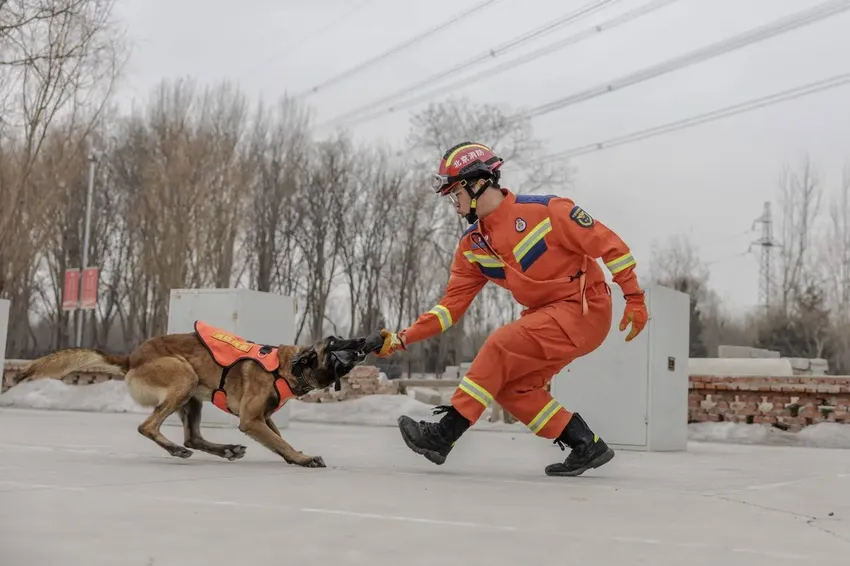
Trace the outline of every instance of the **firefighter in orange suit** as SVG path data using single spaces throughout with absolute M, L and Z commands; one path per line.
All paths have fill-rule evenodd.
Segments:
M 397 420 L 404 441 L 412 450 L 439 465 L 443 463 L 457 440 L 494 401 L 526 425 L 534 434 L 572 448 L 565 461 L 546 466 L 546 475 L 574 476 L 609 462 L 615 453 L 588 426 L 578 413 L 569 412 L 545 390 L 552 377 L 573 360 L 597 349 L 607 336 L 612 320 L 611 292 L 597 259 L 601 259 L 626 297 L 626 307 L 619 327 L 622 332 L 632 323 L 626 341 L 632 340 L 644 327 L 648 319 L 644 293 L 637 280 L 633 255 L 621 238 L 566 197 L 517 195 L 499 185 L 502 161 L 491 149 L 479 143 L 465 142 L 450 148 L 444 155 L 432 185 L 437 194 L 451 198 L 458 213 L 470 223 L 455 252 L 450 277 L 441 301 L 401 332 L 383 331 L 385 341 L 377 356 L 384 357 L 446 330 L 460 319 L 488 280 L 506 289 L 525 307 L 520 318 L 494 331 L 478 353 L 447 406 L 438 407 L 434 413 L 446 413 L 440 422 L 416 421 L 404 415 Z

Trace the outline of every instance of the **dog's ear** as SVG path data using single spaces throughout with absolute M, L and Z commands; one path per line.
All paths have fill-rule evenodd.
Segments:
M 294 355 L 291 360 L 291 369 L 294 374 L 300 376 L 305 369 L 317 370 L 318 362 L 318 357 L 314 347 L 309 347 Z

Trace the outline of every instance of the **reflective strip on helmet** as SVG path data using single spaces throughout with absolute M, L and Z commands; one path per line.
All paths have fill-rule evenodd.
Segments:
M 563 408 L 561 404 L 553 398 L 548 404 L 544 406 L 542 410 L 532 419 L 527 426 L 534 434 L 538 434 L 555 415 L 557 411 Z
M 607 263 L 604 263 L 612 275 L 620 272 L 636 264 L 636 261 L 631 253 L 628 253 Z
M 493 401 L 493 396 L 482 387 L 471 380 L 468 377 L 464 376 L 459 385 L 459 389 L 466 393 L 483 405 L 486 409 Z
M 437 304 L 433 309 L 427 312 L 436 316 L 440 324 L 442 331 L 446 330 L 453 325 L 452 317 L 450 311 L 445 306 Z
M 451 167 L 454 159 L 460 152 L 473 148 L 478 148 L 485 151 L 492 153 L 491 149 L 483 145 L 479 144 L 469 144 L 460 147 L 454 151 L 447 157 L 445 161 L 447 170 Z

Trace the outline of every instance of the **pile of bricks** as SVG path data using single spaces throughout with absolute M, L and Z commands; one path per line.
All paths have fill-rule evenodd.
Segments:
M 796 432 L 809 425 L 825 422 L 850 424 L 850 380 L 846 377 L 709 377 L 691 376 L 689 388 L 689 422 L 725 422 L 769 424 L 785 430 Z
M 399 394 L 397 382 L 381 383 L 379 369 L 374 366 L 362 365 L 356 367 L 341 379 L 341 389 L 338 393 L 331 387 L 325 390 L 313 391 L 298 399 L 307 402 L 334 402 L 358 398 L 366 395 L 383 394 Z

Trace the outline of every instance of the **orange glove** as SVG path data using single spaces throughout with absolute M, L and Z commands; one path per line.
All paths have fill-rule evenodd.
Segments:
M 397 333 L 383 329 L 380 334 L 384 338 L 384 342 L 381 348 L 375 355 L 381 358 L 385 358 L 390 356 L 400 350 L 405 350 L 406 348 L 404 341 L 404 331 Z
M 624 314 L 619 326 L 619 331 L 624 331 L 630 322 L 632 325 L 631 330 L 624 340 L 628 343 L 637 336 L 644 328 L 649 318 L 645 302 L 644 292 L 637 294 L 626 295 L 626 305 L 624 310 Z

